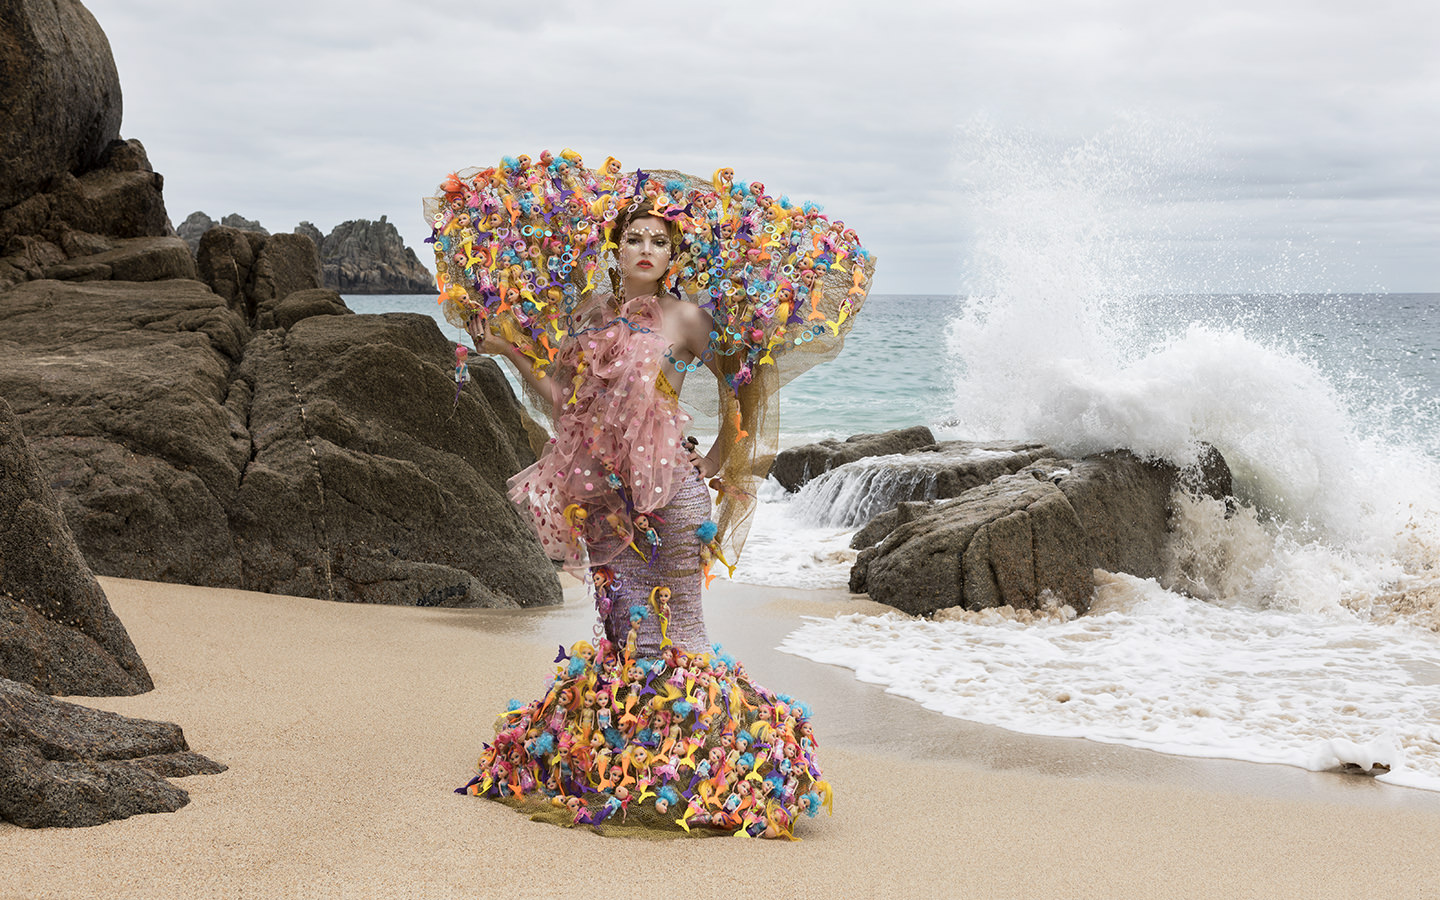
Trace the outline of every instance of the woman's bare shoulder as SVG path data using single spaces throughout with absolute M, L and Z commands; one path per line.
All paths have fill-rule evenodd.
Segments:
M 669 294 L 669 315 L 674 315 L 688 325 L 703 325 L 707 330 L 712 323 L 711 313 L 690 300 Z
M 675 298 L 668 303 L 665 315 L 679 325 L 678 333 L 683 336 L 683 344 L 693 353 L 699 354 L 708 342 L 713 325 L 711 316 L 708 311 L 685 299 Z

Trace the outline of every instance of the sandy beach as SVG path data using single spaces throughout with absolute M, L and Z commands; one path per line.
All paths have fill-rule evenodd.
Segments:
M 355 605 L 237 591 L 101 579 L 154 677 L 157 689 L 144 696 L 80 700 L 115 712 L 181 723 L 192 748 L 230 766 L 224 774 L 182 779 L 192 803 L 175 814 L 139 816 L 93 828 L 30 830 L 0 824 L 3 897 L 437 897 L 556 897 L 624 890 L 641 896 L 969 897 L 1068 898 L 1420 897 L 1440 895 L 1440 795 L 1377 784 L 1367 778 L 1223 761 L 1193 760 L 1075 740 L 1034 738 L 945 718 L 854 680 L 851 673 L 772 650 L 802 616 L 872 609 L 870 602 L 835 591 L 798 591 L 718 583 L 706 599 L 712 634 L 762 683 L 812 702 L 825 770 L 836 791 L 835 815 L 803 822 L 802 841 L 604 839 L 587 830 L 536 824 L 502 805 L 457 795 L 506 700 L 539 694 L 558 644 L 588 634 L 591 613 L 571 590 L 565 607 L 536 611 L 444 610 Z

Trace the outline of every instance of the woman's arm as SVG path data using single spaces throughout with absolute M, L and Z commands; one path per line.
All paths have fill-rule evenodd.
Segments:
M 485 323 L 478 315 L 467 321 L 466 328 L 474 340 L 477 351 L 483 354 L 503 356 L 510 361 L 524 381 L 535 391 L 548 400 L 553 408 L 558 408 L 559 401 L 555 380 L 545 374 L 537 373 L 534 369 L 529 358 L 508 342 L 490 332 Z
M 702 456 L 697 453 L 691 453 L 691 461 L 696 467 L 703 479 L 708 479 L 720 471 L 726 458 L 734 445 L 736 433 L 734 421 L 721 413 L 719 435 L 707 453 Z M 724 379 L 712 361 L 708 365 L 715 372 L 717 379 Z
M 691 461 L 696 467 L 703 479 L 708 479 L 720 471 L 735 442 L 736 430 L 733 419 L 725 415 L 722 407 L 717 438 L 704 456 L 691 452 Z M 709 348 L 710 334 L 713 328 L 713 323 L 706 310 L 696 307 L 688 332 L 687 347 L 695 357 L 703 358 Z M 724 376 L 719 367 L 718 356 L 712 354 L 705 361 L 707 368 L 715 375 L 722 395 L 726 390 Z

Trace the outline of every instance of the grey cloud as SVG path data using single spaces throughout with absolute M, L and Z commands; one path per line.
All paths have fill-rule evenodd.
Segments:
M 423 256 L 419 201 L 450 169 L 493 164 L 501 155 L 573 146 L 594 164 L 613 154 L 629 165 L 666 166 L 704 173 L 723 164 L 797 200 L 816 200 L 857 228 L 883 262 L 876 290 L 951 293 L 961 282 L 956 271 L 991 224 L 973 204 L 992 192 L 1056 184 L 1074 147 L 1109 139 L 1117 171 L 1086 186 L 1139 226 L 1150 225 L 1156 247 L 1179 241 L 1211 246 L 1218 230 L 1259 269 L 1297 239 L 1325 254 L 1336 243 L 1370 248 L 1352 268 L 1363 281 L 1337 287 L 1440 286 L 1440 261 L 1423 250 L 1439 226 L 1440 88 L 1440 18 L 1430 3 L 1299 0 L 1195 6 L 1139 0 L 1034 8 L 984 3 L 735 2 L 719 5 L 631 2 L 474 3 L 448 7 L 380 2 L 264 2 L 246 7 L 97 0 L 90 7 L 112 39 L 126 96 L 125 135 L 141 138 L 165 176 L 172 213 L 238 211 L 279 230 L 306 218 L 326 229 L 342 219 L 387 213 Z M 1011 161 L 989 154 L 963 130 L 982 111 L 996 130 L 1030 158 Z M 1309 238 L 1288 223 L 1314 221 Z

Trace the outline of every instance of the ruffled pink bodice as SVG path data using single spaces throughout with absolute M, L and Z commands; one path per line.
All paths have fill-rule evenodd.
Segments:
M 635 536 L 635 515 L 652 513 L 670 502 L 691 467 L 683 445 L 684 431 L 690 420 L 669 390 L 657 387 L 669 342 L 660 332 L 661 312 L 654 296 L 627 301 L 617 317 L 591 316 L 591 327 L 566 338 L 552 371 L 567 396 L 555 420 L 555 436 L 543 458 L 509 480 L 511 499 L 529 511 L 547 555 L 578 572 L 588 565 L 603 565 L 634 542 L 642 553 L 648 547 L 644 535 Z

